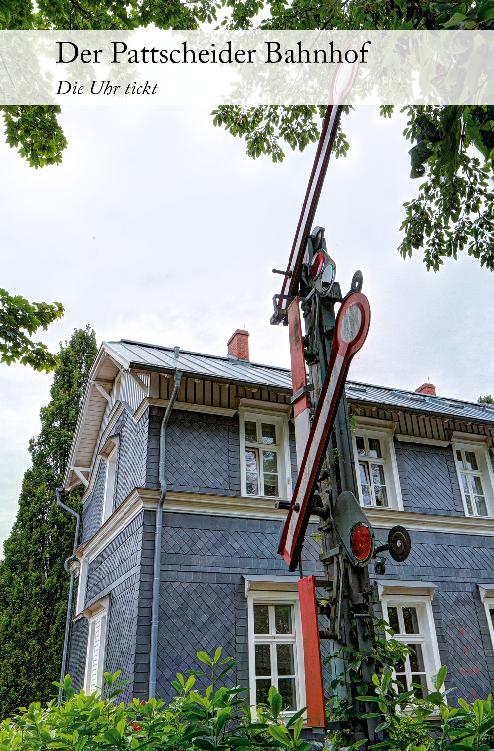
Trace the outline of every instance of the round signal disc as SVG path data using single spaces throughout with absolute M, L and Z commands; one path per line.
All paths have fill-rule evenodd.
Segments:
M 372 535 L 369 527 L 359 521 L 358 523 L 353 526 L 350 535 L 351 550 L 354 556 L 360 563 L 364 563 L 371 557 L 373 545 Z

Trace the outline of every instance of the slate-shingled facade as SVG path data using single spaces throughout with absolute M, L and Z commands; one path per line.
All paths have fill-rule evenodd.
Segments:
M 305 699 L 304 668 L 297 609 L 296 582 L 276 552 L 284 512 L 274 509 L 273 489 L 288 498 L 296 480 L 297 464 L 290 403 L 290 372 L 229 357 L 221 358 L 124 341 L 104 343 L 94 366 L 79 422 L 66 479 L 66 490 L 85 484 L 81 543 L 77 551 L 78 590 L 71 632 L 68 668 L 78 688 L 90 690 L 101 684 L 102 671 L 121 669 L 127 682 L 124 698 L 148 698 L 155 527 L 159 497 L 160 427 L 178 369 L 182 374 L 181 386 L 166 429 L 166 493 L 162 532 L 157 674 L 157 695 L 171 697 L 170 682 L 176 673 L 194 666 L 196 650 L 219 646 L 236 660 L 236 680 L 250 689 L 252 704 L 263 690 L 262 667 L 298 705 Z M 494 689 L 494 478 L 491 448 L 494 429 L 493 408 L 388 388 L 348 383 L 347 396 L 356 424 L 354 439 L 360 498 L 382 542 L 391 526 L 401 523 L 410 530 L 414 546 L 407 563 L 391 565 L 375 584 L 385 615 L 403 640 L 413 645 L 415 656 L 404 666 L 402 679 L 429 683 L 441 662 L 449 665 L 448 684 L 469 700 Z M 316 542 L 309 536 L 303 555 L 304 574 L 321 573 Z

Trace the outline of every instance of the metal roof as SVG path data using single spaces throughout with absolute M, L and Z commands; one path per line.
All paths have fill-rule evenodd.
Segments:
M 289 370 L 236 359 L 229 357 L 216 356 L 180 350 L 179 357 L 175 357 L 174 348 L 164 347 L 126 340 L 115 342 L 108 342 L 104 345 L 110 355 L 114 355 L 119 362 L 126 367 L 173 371 L 177 368 L 185 374 L 197 375 L 210 378 L 214 380 L 233 381 L 270 387 L 291 390 L 291 379 Z
M 415 392 L 348 381 L 346 387 L 346 396 L 352 401 L 389 406 L 418 412 L 452 416 L 472 421 L 494 422 L 494 405 L 486 405 L 458 400 L 440 396 L 425 395 Z
M 178 367 L 182 372 L 224 381 L 234 381 L 291 390 L 291 373 L 288 369 L 245 361 L 232 358 L 185 351 L 181 350 L 177 360 L 174 355 L 174 348 L 164 347 L 127 340 L 105 343 L 105 349 L 126 367 L 171 371 Z M 487 422 L 494 422 L 494 405 L 484 405 L 438 396 L 424 395 L 416 392 L 356 382 L 348 381 L 346 388 L 347 397 L 352 401 L 393 407 L 439 415 L 448 415 L 466 419 Z

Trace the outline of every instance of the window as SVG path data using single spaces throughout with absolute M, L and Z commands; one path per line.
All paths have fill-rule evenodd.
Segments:
M 417 696 L 424 697 L 430 691 L 434 691 L 434 679 L 440 666 L 440 662 L 430 596 L 419 598 L 415 596 L 395 595 L 389 595 L 382 598 L 383 612 L 383 617 L 389 624 L 394 633 L 393 638 L 408 645 L 411 651 L 404 661 L 395 665 L 395 677 L 406 690 L 412 690 L 412 684 L 417 684 L 414 690 Z
M 253 707 L 266 703 L 270 687 L 275 686 L 283 697 L 284 707 L 293 712 L 305 705 L 305 693 L 303 659 L 301 640 L 301 630 L 297 592 L 254 592 L 248 597 L 249 637 L 249 660 L 250 702 Z
M 84 688 L 87 695 L 96 691 L 101 691 L 104 668 L 104 657 L 106 637 L 107 619 L 107 601 L 105 600 L 97 604 L 93 609 L 93 614 L 89 616 L 88 621 L 89 626 L 88 633 L 88 647 L 87 652 Z
M 398 474 L 391 431 L 377 430 L 365 430 L 357 428 L 354 437 L 354 449 L 358 487 L 361 505 L 385 508 L 396 508 L 401 509 L 402 505 Z
M 492 486 L 489 469 L 489 459 L 486 449 L 482 446 L 477 446 L 470 444 L 453 444 L 454 455 L 465 512 L 466 516 L 489 516 L 491 507 Z
M 104 497 L 102 519 L 102 523 L 113 513 L 113 502 L 114 496 L 117 461 L 117 446 L 114 447 L 105 459 L 106 465 L 105 490 Z
M 290 466 L 288 443 L 288 424 L 286 418 L 267 415 L 258 415 L 244 412 L 241 416 L 241 438 L 242 494 L 249 496 L 264 496 L 274 498 L 282 498 L 287 497 L 287 488 L 291 483 L 291 477 L 284 477 L 288 474 Z

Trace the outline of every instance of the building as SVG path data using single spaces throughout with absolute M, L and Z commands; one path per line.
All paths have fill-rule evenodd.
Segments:
M 298 610 L 297 581 L 276 553 L 284 512 L 275 509 L 276 498 L 289 498 L 296 479 L 295 443 L 291 416 L 290 371 L 249 362 L 247 332 L 237 330 L 230 340 L 226 358 L 126 341 L 104 343 L 94 365 L 80 415 L 66 478 L 67 492 L 81 483 L 85 486 L 81 538 L 75 565 L 78 581 L 68 665 L 76 686 L 90 691 L 101 684 L 103 670 L 122 670 L 127 682 L 125 697 L 147 698 L 155 674 L 157 695 L 167 699 L 174 674 L 195 666 L 195 651 L 223 646 L 224 653 L 236 658 L 236 681 L 249 688 L 251 705 L 264 696 L 272 681 L 294 707 L 305 705 L 305 668 Z M 494 476 L 491 450 L 494 433 L 494 407 L 438 397 L 430 383 L 413 392 L 349 382 L 346 395 L 355 418 L 354 447 L 360 499 L 380 541 L 385 541 L 388 529 L 399 523 L 409 528 L 414 548 L 404 565 L 388 561 L 385 575 L 375 580 L 384 613 L 401 640 L 415 646 L 401 671 L 403 680 L 430 685 L 441 662 L 449 666 L 447 685 L 469 700 L 494 688 Z M 303 554 L 304 574 L 321 573 L 317 543 L 308 535 Z M 162 519 L 158 526 L 161 488 L 167 484 Z M 156 662 L 151 648 L 153 614 L 156 630 Z M 163 419 L 179 381 L 176 400 Z

